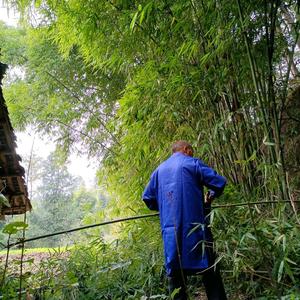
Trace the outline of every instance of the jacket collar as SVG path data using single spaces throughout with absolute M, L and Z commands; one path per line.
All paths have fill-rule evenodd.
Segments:
M 173 156 L 188 156 L 186 155 L 181 152 L 176 152 L 171 155 Z

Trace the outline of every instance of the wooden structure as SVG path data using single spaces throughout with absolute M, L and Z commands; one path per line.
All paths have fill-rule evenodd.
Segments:
M 0 191 L 8 200 L 10 204 L 10 207 L 0 203 L 0 216 L 2 219 L 6 215 L 22 214 L 32 209 L 31 204 L 28 198 L 28 193 L 24 178 L 25 172 L 24 168 L 20 164 L 21 158 L 16 152 L 16 138 L 10 121 L 8 112 L 2 92 L 2 81 L 7 65 L 0 63 Z

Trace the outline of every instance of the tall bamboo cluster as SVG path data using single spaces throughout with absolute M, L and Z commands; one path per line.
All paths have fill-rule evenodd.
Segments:
M 211 224 L 215 233 L 217 250 L 229 272 L 233 290 L 241 288 L 251 299 L 259 295 L 270 296 L 294 293 L 299 275 L 299 229 L 294 224 L 300 220 L 280 200 L 295 200 L 299 198 L 300 182 L 300 113 L 299 63 L 300 53 L 299 28 L 300 1 L 260 0 L 204 0 L 109 0 L 46 0 L 42 1 L 24 0 L 12 0 L 28 19 L 31 29 L 28 34 L 27 59 L 24 64 L 26 81 L 19 89 L 20 93 L 11 93 L 10 102 L 23 127 L 26 122 L 38 124 L 40 130 L 55 135 L 66 150 L 79 141 L 88 152 L 97 156 L 102 162 L 98 174 L 99 182 L 106 185 L 113 196 L 105 211 L 105 216 L 130 215 L 145 209 L 141 199 L 142 192 L 153 170 L 170 155 L 170 145 L 176 140 L 185 139 L 192 143 L 198 156 L 228 178 L 230 183 L 221 201 L 240 202 L 264 201 L 264 205 L 213 210 L 214 220 Z M 131 235 L 135 246 L 148 253 L 149 240 L 156 247 L 158 243 L 153 224 L 146 222 L 142 224 L 121 227 L 124 240 Z
M 169 142 L 175 139 L 184 138 L 190 140 L 202 150 L 201 154 L 226 175 L 231 182 L 239 186 L 245 195 L 278 200 L 289 199 L 291 194 L 289 178 L 285 153 L 287 146 L 282 123 L 291 81 L 297 82 L 298 69 L 296 63 L 299 53 L 297 47 L 299 40 L 299 22 L 296 18 L 299 14 L 299 4 L 280 1 L 261 1 L 249 4 L 240 0 L 230 7 L 221 4 L 216 1 L 211 1 L 206 4 L 190 1 L 187 5 L 191 17 L 189 26 L 185 27 L 178 21 L 177 25 L 182 30 L 176 40 L 182 39 L 173 59 L 167 56 L 162 68 L 166 72 L 154 75 L 162 81 L 159 85 L 153 84 L 138 98 L 140 107 L 134 108 L 140 113 L 146 101 L 158 106 L 150 116 L 144 115 L 143 129 L 150 128 L 148 144 L 158 132 L 164 132 Z M 122 99 L 131 99 L 131 109 L 136 106 L 130 89 Z M 149 87 L 138 77 L 133 80 L 137 86 Z M 151 124 L 150 117 L 156 119 L 156 128 Z M 166 150 L 159 139 L 154 139 L 159 146 Z M 295 159 L 293 168 L 299 169 L 299 163 Z M 173 39 L 171 31 L 168 43 L 172 45 Z M 131 123 L 140 122 L 138 118 L 132 118 Z M 289 125 L 296 129 L 297 120 Z M 176 14 L 170 13 L 176 25 Z M 180 71 L 174 71 L 173 62 Z M 164 10 L 172 11 L 167 5 Z M 286 25 L 287 16 L 291 17 Z M 298 188 L 294 185 L 293 192 Z M 152 150 L 157 151 L 153 145 Z
M 93 133 L 109 137 L 96 145 L 87 141 L 87 146 L 97 154 L 98 144 L 105 154 L 104 165 L 109 176 L 105 176 L 111 186 L 126 197 L 138 199 L 149 174 L 169 153 L 169 144 L 176 139 L 188 139 L 197 147 L 199 155 L 212 164 L 246 195 L 253 195 L 266 199 L 288 199 L 296 196 L 297 184 L 292 178 L 290 164 L 299 171 L 299 163 L 295 155 L 286 155 L 297 134 L 299 119 L 286 111 L 298 98 L 288 97 L 299 84 L 299 1 L 262 0 L 250 1 L 238 0 L 221 2 L 217 0 L 199 1 L 190 0 L 184 1 L 130 1 L 124 0 L 104 1 L 61 1 L 48 0 L 34 6 L 43 17 L 41 22 L 32 26 L 41 30 L 48 24 L 45 34 L 64 56 L 71 58 L 71 54 L 81 58 L 88 67 L 95 71 L 95 75 L 104 74 L 93 93 L 94 102 L 84 98 L 85 107 L 100 118 L 93 118 Z M 87 123 L 81 112 L 72 124 L 72 115 L 55 117 L 62 124 L 66 124 L 63 131 L 70 135 L 75 124 Z M 31 22 L 36 22 L 32 15 L 32 1 L 9 1 L 18 6 Z M 39 112 L 33 112 L 33 119 L 49 124 L 52 120 L 39 118 Z M 61 81 L 58 74 L 48 78 L 55 86 Z M 110 114 L 107 118 L 103 117 L 106 105 Z M 105 102 L 109 95 L 113 95 L 114 99 L 109 98 L 109 103 Z M 69 138 L 66 143 L 73 143 Z M 86 79 L 82 73 L 80 78 Z

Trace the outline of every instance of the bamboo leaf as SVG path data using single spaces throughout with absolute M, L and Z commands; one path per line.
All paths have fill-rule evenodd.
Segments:
M 198 224 L 194 224 L 196 225 L 188 232 L 187 238 L 188 237 L 193 233 L 200 228 L 203 230 L 204 230 L 204 226 L 206 225 L 199 223 Z
M 204 256 L 205 251 L 204 253 L 205 245 L 205 241 L 203 240 L 198 241 L 195 245 L 190 251 L 191 252 L 192 252 L 197 248 L 198 248 L 199 245 L 202 245 L 202 252 Z
M 294 265 L 297 265 L 297 263 L 293 261 L 287 257 L 286 256 L 285 260 Z
M 286 274 L 290 277 L 293 283 L 297 282 L 296 281 L 295 278 L 293 274 L 293 272 L 290 267 L 286 262 L 285 264 L 285 270 Z M 285 260 L 287 260 L 286 258 Z
M 176 288 L 176 290 L 175 288 L 171 294 L 171 299 L 174 299 L 176 295 L 178 295 L 181 289 L 182 288 Z
M 278 271 L 277 282 L 280 282 L 282 278 L 284 267 L 284 260 L 282 260 L 279 267 Z
M 263 140 L 263 144 L 264 144 L 268 146 L 275 146 L 275 143 L 270 141 L 267 141 L 267 137 L 265 136 Z
M 138 10 L 134 15 L 130 24 L 130 30 L 133 31 L 135 26 L 136 22 L 139 12 Z

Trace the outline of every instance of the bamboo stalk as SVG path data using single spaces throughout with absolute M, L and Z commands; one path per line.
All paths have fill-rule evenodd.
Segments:
M 0 285 L 0 289 L 2 289 L 5 282 L 5 277 L 8 266 L 8 261 L 10 249 L 10 242 L 11 234 L 9 234 L 7 242 L 7 246 L 6 249 L 7 247 L 5 262 L 3 273 L 2 279 Z

